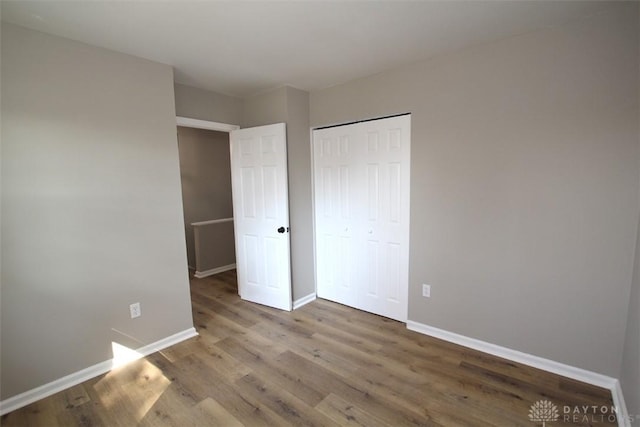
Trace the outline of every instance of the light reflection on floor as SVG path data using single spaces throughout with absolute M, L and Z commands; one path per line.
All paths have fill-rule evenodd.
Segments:
M 93 387 L 101 402 L 107 410 L 129 414 L 135 414 L 136 421 L 140 422 L 172 382 L 165 377 L 161 370 L 143 358 L 141 354 L 117 343 L 113 342 L 113 369 L 96 383 Z

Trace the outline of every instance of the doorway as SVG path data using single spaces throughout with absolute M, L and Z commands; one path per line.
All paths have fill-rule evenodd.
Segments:
M 236 268 L 235 254 L 229 145 L 229 132 L 234 126 L 183 118 L 178 117 L 177 126 L 183 206 L 188 265 L 196 278 L 202 278 Z
M 202 230 L 227 228 L 232 226 L 233 233 L 223 233 L 233 241 L 228 255 L 234 254 L 236 262 L 202 271 L 196 266 L 196 277 L 203 277 L 237 267 L 239 293 L 242 299 L 285 310 L 292 310 L 292 295 L 290 269 L 290 247 L 288 213 L 288 189 L 286 124 L 284 123 L 241 129 L 237 126 L 178 117 L 177 122 L 180 141 L 180 127 L 226 132 L 223 147 L 225 177 L 230 177 L 231 185 L 220 190 L 228 207 L 227 212 L 236 212 L 236 217 L 213 219 L 191 222 L 187 214 L 187 200 L 183 197 L 185 208 L 186 227 L 193 227 L 194 257 L 196 265 L 202 257 L 198 257 L 198 248 L 203 246 L 202 242 L 208 234 Z M 193 169 L 200 171 L 210 168 L 209 159 L 201 159 L 197 153 L 183 155 L 196 165 Z M 183 196 L 188 196 L 190 191 L 185 186 L 196 186 L 187 172 L 182 170 Z M 222 239 L 219 233 L 212 236 L 207 246 L 220 248 Z M 196 200 L 195 205 L 209 205 L 211 201 Z M 206 183 L 208 193 L 202 197 L 211 198 L 210 183 Z M 191 130 L 183 130 L 184 135 L 198 134 Z M 214 179 L 208 176 L 204 181 Z

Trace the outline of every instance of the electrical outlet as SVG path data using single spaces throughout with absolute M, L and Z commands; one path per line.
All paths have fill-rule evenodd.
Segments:
M 134 303 L 129 306 L 130 310 L 131 319 L 136 318 L 141 316 L 141 309 L 139 301 L 138 303 Z
M 422 296 L 428 298 L 430 298 L 431 290 L 431 286 L 426 284 L 423 284 L 422 287 Z

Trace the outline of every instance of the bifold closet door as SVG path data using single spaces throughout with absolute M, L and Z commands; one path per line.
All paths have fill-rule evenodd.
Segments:
M 317 278 L 317 296 L 401 321 L 407 319 L 409 217 L 410 115 L 404 115 L 314 131 L 314 160 Z
M 361 309 L 401 321 L 407 321 L 408 287 L 409 211 L 410 115 L 359 123 L 363 139 L 364 158 L 359 160 L 364 172 L 366 183 L 365 188 L 360 189 L 366 200 L 364 206 L 365 215 L 361 220 L 365 228 L 361 259 L 363 271 L 361 286 L 359 286 L 359 305 Z
M 357 188 L 357 158 L 359 153 L 355 152 L 358 147 L 356 128 L 348 126 L 340 126 L 314 132 L 314 139 L 315 222 L 316 247 L 317 295 L 322 298 L 342 303 L 351 306 L 357 306 L 358 289 L 356 287 L 360 274 L 357 261 L 357 230 L 359 213 L 353 212 L 359 208 Z

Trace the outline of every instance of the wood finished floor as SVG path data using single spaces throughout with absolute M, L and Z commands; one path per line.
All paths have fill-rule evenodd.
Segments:
M 274 426 L 285 425 L 399 426 L 410 425 L 441 426 L 540 426 L 528 419 L 530 406 L 540 399 L 548 399 L 560 408 L 560 419 L 548 426 L 566 425 L 575 426 L 604 425 L 602 416 L 591 414 L 564 422 L 563 405 L 612 406 L 611 397 L 608 391 L 511 362 L 409 331 L 404 324 L 322 300 L 317 300 L 293 312 L 283 312 L 239 300 L 234 270 L 209 278 L 191 280 L 194 324 L 201 335 L 3 416 L 0 425 L 5 426 L 121 426 L 146 425 L 169 426 Z

